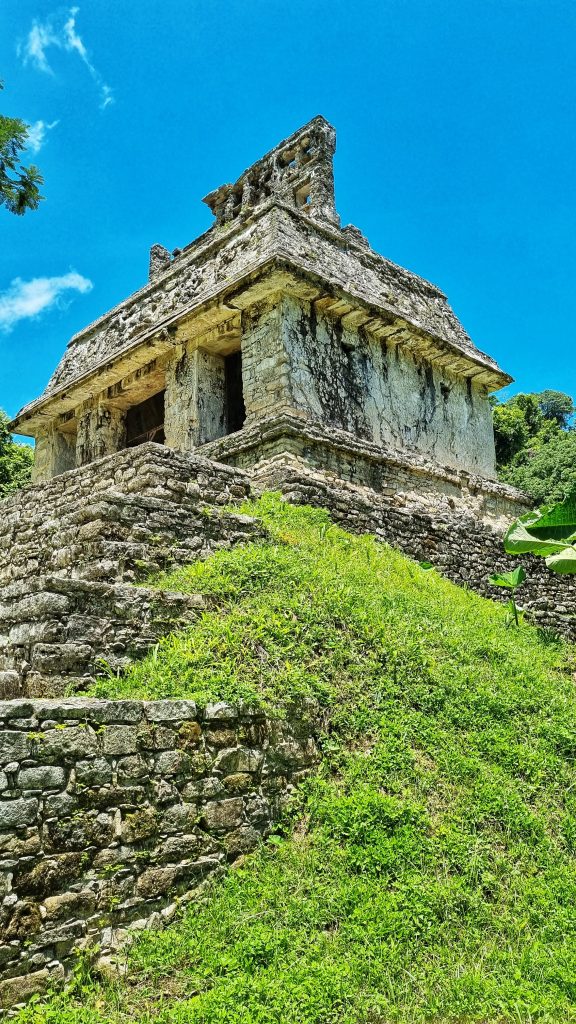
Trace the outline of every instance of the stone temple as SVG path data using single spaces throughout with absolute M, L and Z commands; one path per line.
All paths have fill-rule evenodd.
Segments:
M 376 254 L 356 227 L 339 227 L 333 183 L 334 130 L 318 116 L 230 183 L 205 197 L 216 219 L 212 228 L 183 250 L 151 249 L 149 283 L 71 340 L 43 395 L 18 413 L 12 429 L 36 438 L 35 481 L 0 504 L 0 1011 L 62 982 L 81 952 L 100 948 L 99 970 L 110 970 L 110 957 L 137 929 L 163 926 L 204 883 L 267 836 L 294 788 L 315 763 L 317 722 L 307 702 L 292 706 L 282 718 L 267 717 L 261 709 L 219 702 L 198 708 L 192 700 L 97 700 L 85 693 L 103 672 L 117 674 L 165 636 L 210 609 L 210 597 L 151 587 L 150 573 L 191 562 L 219 548 L 262 538 L 264 527 L 242 502 L 272 487 L 291 501 L 323 507 L 347 530 L 369 533 L 432 565 L 449 579 L 495 597 L 488 575 L 518 563 L 502 552 L 502 526 L 527 505 L 523 495 L 497 481 L 489 394 L 511 380 L 492 359 L 475 347 L 437 288 Z M 576 587 L 527 556 L 528 577 L 520 599 L 533 621 L 575 637 Z
M 280 453 L 369 487 L 450 495 L 473 506 L 483 517 L 509 512 L 516 498 L 497 485 L 489 393 L 512 381 L 466 334 L 440 289 L 375 253 L 356 226 L 341 227 L 334 200 L 333 158 L 336 132 L 318 116 L 246 170 L 235 183 L 222 185 L 204 198 L 216 218 L 211 229 L 183 249 L 171 253 L 158 244 L 151 248 L 148 284 L 72 338 L 44 393 L 18 413 L 12 429 L 36 438 L 36 483 L 149 440 L 182 452 L 195 451 L 229 464 L 258 471 Z
M 487 576 L 515 564 L 501 549 L 502 527 L 528 504 L 521 493 L 497 481 L 489 394 L 512 379 L 470 341 L 440 290 L 375 253 L 355 226 L 341 228 L 335 208 L 333 179 L 334 129 L 318 116 L 242 174 L 205 197 L 216 219 L 212 228 L 185 248 L 171 253 L 155 244 L 150 253 L 150 282 L 71 340 L 43 395 L 19 412 L 12 429 L 36 438 L 35 483 L 3 501 L 0 540 L 0 698 L 48 698 L 85 690 L 106 664 L 119 671 L 167 633 L 194 619 L 203 606 L 202 595 L 168 594 L 143 585 L 151 572 L 191 561 L 221 547 L 260 536 L 260 525 L 233 506 L 265 489 L 279 490 L 288 500 L 326 507 L 347 529 L 374 534 L 415 558 L 430 561 L 449 578 L 495 597 Z M 573 633 L 576 589 L 533 560 L 521 598 L 535 621 Z

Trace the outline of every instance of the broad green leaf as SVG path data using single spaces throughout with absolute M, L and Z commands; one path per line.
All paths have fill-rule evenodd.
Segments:
M 539 510 L 540 514 L 538 520 L 532 524 L 532 529 L 562 528 L 566 528 L 574 533 L 576 530 L 576 492 L 572 492 L 564 501 L 552 506 Z
M 572 546 L 564 547 L 563 551 L 546 558 L 546 565 L 554 572 L 560 574 L 572 574 L 576 573 L 576 548 Z
M 534 510 L 522 516 L 511 525 L 504 538 L 504 548 L 507 553 L 514 554 L 531 553 L 544 557 L 549 568 L 556 573 L 571 574 L 576 572 L 576 492 L 573 492 L 566 500 L 554 506 Z M 498 585 L 507 586 L 505 582 L 497 583 L 494 577 L 491 581 Z
M 532 532 L 535 527 L 526 523 L 524 515 L 513 523 L 504 537 L 504 548 L 507 553 L 511 554 L 534 553 L 544 557 L 560 551 L 565 547 L 566 541 L 548 536 L 541 536 Z
M 489 578 L 489 582 L 494 585 L 514 589 L 520 585 L 526 578 L 526 572 L 522 566 L 518 566 L 514 569 L 507 572 L 493 574 Z

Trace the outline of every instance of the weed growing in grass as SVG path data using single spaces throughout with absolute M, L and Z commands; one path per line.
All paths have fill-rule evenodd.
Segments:
M 513 621 L 518 628 L 520 617 L 518 607 L 516 601 L 516 589 L 526 580 L 526 572 L 522 566 L 518 566 L 513 570 L 493 574 L 489 577 L 489 581 L 492 585 L 506 588 L 511 591 L 511 597 L 507 606 L 510 613 L 510 621 Z
M 277 497 L 268 496 L 243 510 L 261 517 L 272 539 L 218 554 L 156 581 L 160 587 L 205 593 L 214 605 L 191 628 L 160 643 L 156 652 L 118 680 L 102 680 L 95 690 L 102 695 L 244 700 L 275 706 L 307 695 L 319 702 L 332 725 L 321 769 L 302 789 L 291 826 L 216 884 L 165 933 L 143 935 L 128 954 L 129 977 L 113 988 L 82 978 L 75 990 L 23 1011 L 17 1024 L 403 1024 L 487 1024 L 576 1021 L 576 795 L 576 707 L 569 646 L 521 622 L 517 631 L 504 630 L 506 609 L 456 587 L 369 537 L 352 537 L 332 525 L 324 511 L 286 506 Z

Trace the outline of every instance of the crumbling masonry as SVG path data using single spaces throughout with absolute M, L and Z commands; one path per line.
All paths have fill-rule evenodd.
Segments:
M 340 228 L 334 202 L 332 161 L 336 134 L 319 116 L 251 167 L 232 185 L 223 185 L 204 199 L 216 216 L 215 225 L 192 244 L 171 254 L 155 244 L 150 255 L 150 281 L 145 287 L 73 338 L 42 396 L 17 414 L 14 430 L 36 437 L 36 483 L 149 439 L 186 453 L 233 434 L 234 461 L 257 466 L 266 454 L 253 431 L 264 421 L 286 441 L 287 450 L 307 459 L 306 427 L 314 425 L 320 447 L 331 452 L 336 429 L 339 445 L 348 445 L 359 483 L 373 483 L 366 463 L 401 456 L 407 468 L 430 477 L 423 489 L 438 490 L 447 473 L 458 478 L 457 488 L 464 496 L 470 479 L 482 502 L 482 514 L 497 515 L 515 509 L 520 495 L 495 484 L 494 445 L 488 394 L 511 380 L 490 357 L 476 349 L 450 308 L 444 295 L 434 286 L 376 254 L 356 227 Z M 227 461 L 227 444 L 219 444 L 219 457 Z M 301 444 L 294 441 L 299 423 L 303 426 Z
M 205 198 L 215 217 L 214 227 L 181 251 L 152 246 L 148 284 L 72 339 L 44 394 L 17 414 L 12 429 L 36 438 L 35 484 L 3 502 L 0 541 L 0 1007 L 13 1004 L 64 975 L 74 951 L 100 941 L 105 954 L 131 929 L 162 922 L 173 914 L 176 900 L 264 835 L 294 784 L 315 761 L 314 729 L 297 709 L 281 726 L 249 711 L 221 705 L 196 710 L 189 702 L 97 702 L 64 695 L 83 692 L 106 663 L 119 670 L 173 628 L 191 622 L 204 606 L 203 598 L 132 586 L 150 572 L 262 534 L 257 522 L 229 508 L 267 487 L 281 490 L 288 499 L 328 507 L 336 520 L 354 531 L 370 531 L 414 557 L 431 561 L 450 578 L 488 594 L 487 574 L 511 566 L 501 547 L 502 526 L 526 507 L 524 495 L 496 481 L 489 394 L 512 379 L 474 346 L 438 288 L 374 253 L 358 228 L 338 225 L 333 184 L 334 130 L 319 116 L 248 169 L 233 185 L 223 185 Z M 531 567 L 522 598 L 534 621 L 574 635 L 576 588 L 528 558 Z
M 325 502 L 343 523 L 372 530 L 416 557 L 428 557 L 453 578 L 487 592 L 486 576 L 505 560 L 499 547 L 502 526 L 527 506 L 523 494 L 497 481 L 489 394 L 512 380 L 491 358 L 474 346 L 438 288 L 376 254 L 355 226 L 340 227 L 334 200 L 334 129 L 318 116 L 243 173 L 235 183 L 221 186 L 205 198 L 216 219 L 212 228 L 181 251 L 152 246 L 149 283 L 71 340 L 43 395 L 18 413 L 12 428 L 36 438 L 35 485 L 3 506 L 4 532 L 0 545 L 0 695 L 54 696 L 91 679 L 101 658 L 119 666 L 140 653 L 166 629 L 189 620 L 194 610 L 181 594 L 161 600 L 141 591 L 137 601 L 128 585 L 152 567 L 167 565 L 252 534 L 256 527 L 241 517 L 205 516 L 202 506 L 237 502 L 254 490 L 274 485 L 298 500 Z M 575 589 L 534 563 L 524 596 L 535 620 L 570 631 Z

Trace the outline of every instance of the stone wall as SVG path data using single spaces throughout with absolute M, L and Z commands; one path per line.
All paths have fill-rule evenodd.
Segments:
M 248 470 L 253 479 L 265 478 L 268 463 L 291 459 L 327 474 L 328 479 L 337 479 L 368 488 L 388 499 L 419 505 L 424 510 L 449 514 L 452 510 L 472 514 L 476 519 L 500 528 L 530 507 L 525 495 L 508 485 L 433 461 L 415 450 L 399 449 L 389 444 L 377 444 L 350 431 L 328 427 L 305 416 L 297 416 L 293 410 L 287 410 L 260 420 L 247 429 L 204 445 L 200 450 L 203 455 Z
M 176 593 L 124 584 L 111 584 L 80 579 L 67 579 L 60 576 L 41 576 L 24 582 L 20 581 L 0 589 L 0 699 L 11 699 L 24 694 L 30 697 L 54 697 L 87 689 L 102 672 L 123 670 L 131 661 L 140 659 L 160 638 L 177 629 L 190 624 L 207 604 L 200 595 Z
M 206 879 L 221 873 L 228 863 L 255 847 L 281 813 L 295 785 L 317 760 L 310 708 L 300 707 L 283 719 L 271 719 L 256 710 L 215 703 L 199 709 L 191 701 L 22 701 L 0 702 L 0 1008 L 6 1008 L 63 979 L 77 952 L 98 945 L 100 957 L 106 957 L 134 931 L 170 922 L 182 901 L 191 898 Z
M 194 455 L 182 455 L 160 445 L 147 444 L 109 456 L 86 467 L 70 471 L 45 484 L 25 489 L 2 503 L 3 531 L 0 540 L 0 697 L 62 695 L 68 686 L 86 686 L 93 680 L 102 658 L 115 668 L 140 655 L 162 635 L 187 622 L 197 613 L 199 599 L 126 587 L 153 571 L 191 561 L 213 550 L 262 535 L 261 529 L 251 518 L 223 511 L 221 506 L 240 501 L 251 492 L 247 474 Z
M 437 464 L 495 479 L 495 456 L 492 417 L 487 390 L 475 385 L 470 378 L 455 377 L 435 362 L 402 350 L 393 340 L 380 339 L 364 328 L 317 311 L 315 305 L 286 297 L 280 304 L 283 349 L 288 366 L 292 405 L 312 416 L 315 421 L 345 430 L 379 445 L 391 444 L 398 449 L 415 450 Z
M 250 494 L 250 482 L 246 472 L 209 461 L 204 457 L 176 452 L 162 445 L 147 443 L 106 457 L 41 484 L 20 490 L 2 503 L 3 530 L 0 536 L 0 586 L 41 573 L 111 581 L 133 581 L 152 570 L 191 558 L 234 540 L 236 534 L 240 540 L 258 532 L 253 522 L 242 516 L 210 514 L 210 510 L 241 501 Z

